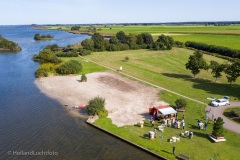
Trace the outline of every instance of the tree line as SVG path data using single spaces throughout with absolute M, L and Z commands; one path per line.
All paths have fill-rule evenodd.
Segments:
M 131 34 L 127 35 L 122 31 L 118 32 L 117 32 L 115 36 L 111 37 L 109 40 L 105 39 L 104 38 L 100 33 L 94 33 L 91 38 L 92 39 L 86 39 L 81 42 L 82 47 L 85 49 L 93 51 L 106 51 L 104 50 L 111 51 L 118 51 L 127 50 L 132 49 L 130 50 L 142 49 L 163 50 L 171 50 L 174 44 L 174 41 L 172 37 L 167 36 L 163 35 L 159 36 L 157 40 L 155 42 L 153 39 L 152 35 L 148 33 L 135 34 Z
M 221 55 L 230 57 L 235 58 L 240 58 L 240 50 L 236 50 L 229 48 L 220 46 L 210 45 L 204 43 L 194 42 L 187 41 L 185 44 L 186 47 L 195 48 L 195 49 L 204 51 L 212 53 L 217 53 Z
M 203 57 L 203 55 L 200 51 L 196 51 L 193 55 L 190 55 L 188 62 L 185 64 L 186 68 L 186 69 L 190 70 L 194 77 L 198 74 L 200 73 L 201 69 L 207 70 L 211 69 L 211 73 L 214 78 L 215 78 L 215 82 L 218 80 L 216 79 L 222 77 L 222 72 L 224 72 L 229 83 L 232 84 L 232 82 L 235 82 L 240 75 L 240 61 L 239 59 L 235 59 L 231 62 L 226 64 L 220 64 L 217 62 L 212 60 L 211 62 L 210 60 L 210 64 L 209 66 Z

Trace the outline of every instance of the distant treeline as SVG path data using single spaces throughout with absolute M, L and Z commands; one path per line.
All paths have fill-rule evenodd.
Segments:
M 76 26 L 103 26 L 108 25 L 106 26 L 115 25 L 121 25 L 125 26 L 134 25 L 210 25 L 221 26 L 235 24 L 240 24 L 240 21 L 214 21 L 216 22 L 212 21 L 206 21 L 204 22 L 176 22 L 160 23 L 105 23 L 99 24 L 101 23 L 95 24 L 64 24 L 66 25 L 62 24 L 50 25 L 49 24 L 46 26 L 67 26 L 71 25 Z M 43 24 L 42 26 L 44 26 Z
M 212 53 L 216 53 L 221 55 L 226 56 L 233 58 L 240 58 L 240 50 L 236 50 L 229 48 L 220 46 L 210 45 L 204 43 L 194 42 L 187 41 L 185 44 L 186 47 L 194 48 L 195 49 L 204 51 Z
M 34 40 L 40 40 L 51 39 L 54 37 L 50 35 L 41 35 L 38 33 L 34 35 Z
M 19 45 L 15 43 L 6 39 L 0 35 L 0 52 L 1 50 L 6 51 L 18 51 L 22 49 L 18 46 Z
M 173 38 L 168 36 L 162 35 L 155 41 L 153 39 L 152 35 L 148 33 L 135 34 L 131 34 L 127 35 L 122 31 L 118 32 L 116 35 L 112 37 L 108 40 L 103 37 L 100 33 L 94 33 L 91 38 L 92 39 L 86 39 L 81 42 L 82 47 L 85 49 L 93 51 L 106 51 L 104 50 L 111 51 L 115 51 L 130 50 L 142 49 L 163 50 L 169 50 L 173 48 L 174 42 Z

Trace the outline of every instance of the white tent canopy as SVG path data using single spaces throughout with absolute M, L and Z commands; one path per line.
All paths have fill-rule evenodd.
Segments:
M 159 114 L 158 112 L 158 114 L 168 115 L 169 114 L 175 114 L 178 112 L 176 111 L 171 107 L 169 107 L 167 108 L 158 109 Z

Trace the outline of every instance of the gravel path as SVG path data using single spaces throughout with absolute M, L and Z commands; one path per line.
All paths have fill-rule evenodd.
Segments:
M 212 115 L 214 114 L 214 118 L 221 117 L 222 117 L 225 123 L 224 124 L 224 128 L 225 128 L 232 131 L 240 134 L 240 125 L 230 120 L 223 115 L 224 110 L 227 108 L 229 108 L 235 106 L 240 106 L 240 102 L 230 102 L 231 105 L 223 106 L 215 107 L 211 106 L 207 106 L 206 110 L 207 109 L 208 110 L 212 109 L 211 110 L 209 114 L 209 118 L 212 119 Z

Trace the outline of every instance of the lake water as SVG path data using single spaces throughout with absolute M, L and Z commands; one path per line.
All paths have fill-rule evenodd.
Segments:
M 96 129 L 86 124 L 84 119 L 71 117 L 66 110 L 57 102 L 47 97 L 41 93 L 34 83 L 35 80 L 34 73 L 39 64 L 31 60 L 32 56 L 49 44 L 57 44 L 60 46 L 66 46 L 69 44 L 75 44 L 90 36 L 84 35 L 71 34 L 63 31 L 36 30 L 30 26 L 0 26 L 0 34 L 4 37 L 17 43 L 21 46 L 22 51 L 15 53 L 0 53 L 0 159 L 35 159 L 64 159 L 69 160 L 73 159 L 88 160 L 110 160 L 114 159 L 129 160 L 140 160 L 157 159 L 157 158 Z M 46 41 L 36 41 L 32 39 L 36 33 L 53 35 L 55 39 Z M 49 155 L 42 156 L 39 154 L 47 154 Z M 37 154 L 39 155 L 27 155 L 25 154 Z

